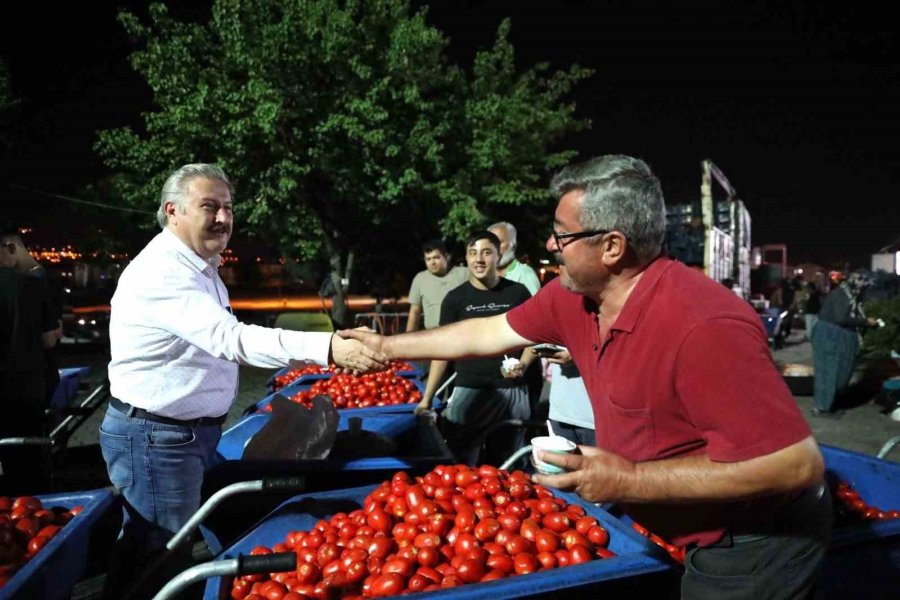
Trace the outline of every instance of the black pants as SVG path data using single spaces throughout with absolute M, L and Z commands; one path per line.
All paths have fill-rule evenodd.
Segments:
M 832 519 L 831 500 L 827 486 L 812 486 L 788 505 L 773 513 L 770 520 L 754 532 L 730 534 L 714 546 L 692 549 L 687 552 L 681 590 L 683 600 L 796 600 L 812 598 L 830 538 Z

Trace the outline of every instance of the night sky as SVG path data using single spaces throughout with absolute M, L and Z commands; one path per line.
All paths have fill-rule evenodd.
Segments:
M 593 128 L 568 140 L 583 158 L 604 153 L 629 153 L 645 159 L 661 178 L 668 203 L 692 202 L 699 194 L 700 160 L 710 158 L 725 172 L 752 214 L 754 244 L 786 242 L 791 263 L 812 260 L 828 265 L 841 260 L 867 267 L 869 254 L 900 237 L 900 204 L 898 200 L 900 72 L 896 29 L 882 6 L 871 2 L 648 2 L 636 0 L 625 2 L 430 2 L 430 21 L 450 37 L 452 53 L 466 67 L 476 49 L 490 45 L 502 17 L 512 18 L 512 41 L 522 68 L 544 60 L 561 69 L 574 61 L 597 72 L 575 92 L 580 114 L 593 120 Z M 8 9 L 0 27 L 0 54 L 10 68 L 14 91 L 23 101 L 16 119 L 4 132 L 13 145 L 2 148 L 3 211 L 28 220 L 57 211 L 71 217 L 72 205 L 8 187 L 11 182 L 69 195 L 106 173 L 92 149 L 97 129 L 139 123 L 138 112 L 152 108 L 149 90 L 127 63 L 129 45 L 115 17 L 119 3 L 95 2 L 49 8 L 39 3 L 20 3 L 14 19 Z M 202 15 L 202 8 L 184 13 Z

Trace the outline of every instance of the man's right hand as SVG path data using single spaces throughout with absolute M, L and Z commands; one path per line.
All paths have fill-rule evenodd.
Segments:
M 561 365 L 566 364 L 572 362 L 572 358 L 568 350 L 563 350 L 558 352 L 550 357 L 548 357 L 548 362 Z
M 334 363 L 341 367 L 355 372 L 359 374 L 385 370 L 389 367 L 390 360 L 380 349 L 380 340 L 381 336 L 361 330 L 344 330 L 331 337 L 331 356 Z M 356 335 L 342 335 L 342 333 L 351 333 L 369 335 L 379 339 L 379 343 L 377 349 L 356 339 Z
M 384 358 L 389 362 L 390 358 L 384 353 L 384 336 L 381 335 L 365 327 L 353 329 L 345 329 L 337 331 L 335 337 L 339 337 L 346 341 L 357 341 L 371 351 Z

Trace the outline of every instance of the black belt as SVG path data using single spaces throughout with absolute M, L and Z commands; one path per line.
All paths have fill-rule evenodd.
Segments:
M 221 425 L 226 420 L 227 414 L 216 417 L 203 417 L 191 420 L 181 420 L 163 416 L 157 415 L 143 409 L 135 407 L 116 398 L 111 397 L 109 402 L 110 406 L 123 413 L 130 418 L 138 418 L 163 424 L 192 427 L 204 425 Z

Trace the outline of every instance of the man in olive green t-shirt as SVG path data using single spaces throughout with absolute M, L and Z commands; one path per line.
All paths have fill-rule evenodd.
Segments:
M 424 261 L 427 269 L 418 273 L 413 280 L 408 297 L 410 306 L 406 332 L 418 330 L 421 319 L 424 313 L 424 325 L 427 330 L 438 326 L 439 322 L 441 304 L 447 292 L 468 280 L 468 272 L 465 267 L 457 266 L 450 267 L 449 256 L 442 241 L 438 240 L 433 240 L 423 245 Z

